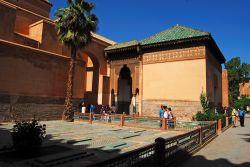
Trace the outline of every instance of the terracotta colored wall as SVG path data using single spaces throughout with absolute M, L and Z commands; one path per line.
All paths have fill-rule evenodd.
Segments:
M 0 19 L 1 17 L 0 26 L 0 38 L 7 40 L 9 40 L 13 38 L 13 34 L 15 25 L 16 15 L 16 10 L 14 8 L 4 5 L 0 3 Z
M 84 96 L 85 91 L 86 87 L 85 83 L 86 79 L 86 74 L 85 76 L 86 70 L 86 66 L 85 62 L 79 61 L 76 64 L 75 69 L 74 82 L 73 97 L 76 98 L 82 99 Z
M 43 20 L 39 21 L 33 24 L 29 25 L 29 36 L 37 41 L 41 43 L 42 41 L 43 27 L 44 23 L 43 25 Z
M 228 75 L 227 70 L 223 70 L 222 73 L 222 106 L 225 107 L 229 107 L 229 90 L 228 79 Z
M 208 49 L 206 49 L 206 84 L 207 86 L 206 91 L 210 102 L 212 102 L 212 104 L 216 106 L 218 105 L 222 105 L 222 71 L 220 63 L 215 59 L 215 55 Z M 215 95 L 214 87 L 216 86 L 217 84 L 217 95 Z
M 28 96 L 56 96 L 65 97 L 65 83 L 67 78 L 68 64 L 68 59 L 48 54 L 38 51 L 27 48 L 23 48 L 17 45 L 7 44 L 1 41 L 0 46 L 1 51 L 0 56 L 0 93 L 3 94 L 30 95 Z
M 196 60 L 192 60 L 172 62 L 144 65 L 143 68 L 143 100 L 153 99 L 180 100 L 199 101 L 199 97 L 202 89 L 206 90 L 206 78 L 205 59 L 200 59 Z
M 15 0 L 3 0 L 5 1 L 18 6 L 27 10 L 29 10 L 35 13 L 43 16 L 49 18 L 49 17 L 51 6 L 50 4 L 45 2 L 42 0 L 17 0 L 19 1 Z
M 62 47 L 63 47 L 58 40 L 57 37 L 55 26 L 56 25 L 45 20 L 43 20 L 43 26 L 42 37 L 42 41 L 40 47 L 39 47 L 40 49 L 55 53 L 59 54 L 63 54 L 62 51 Z

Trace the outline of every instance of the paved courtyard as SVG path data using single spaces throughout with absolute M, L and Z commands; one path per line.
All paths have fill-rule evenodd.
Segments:
M 3 157 L 0 156 L 0 166 L 41 166 L 44 164 L 51 164 L 54 166 L 84 166 L 95 162 L 104 160 L 117 155 L 143 146 L 152 143 L 158 137 L 168 138 L 185 132 L 183 131 L 166 131 L 147 129 L 140 128 L 122 127 L 114 125 L 98 124 L 89 124 L 86 122 L 77 122 L 50 121 L 46 122 L 41 122 L 47 125 L 47 134 L 45 142 L 43 144 L 43 148 L 48 149 L 45 155 L 41 157 L 35 157 L 31 159 L 22 159 L 14 158 L 14 161 L 9 158 Z M 5 123 L 0 126 L 0 132 L 1 136 L 0 145 L 0 150 L 4 151 L 6 148 L 10 148 L 12 145 L 11 139 L 8 131 L 12 128 L 13 124 L 9 123 Z

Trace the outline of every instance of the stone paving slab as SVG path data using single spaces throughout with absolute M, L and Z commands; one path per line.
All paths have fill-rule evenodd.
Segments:
M 58 165 L 59 166 L 84 166 L 83 163 L 86 164 L 95 163 L 102 160 L 106 159 L 111 158 L 117 155 L 146 145 L 154 142 L 155 138 L 162 136 L 166 138 L 185 133 L 180 131 L 175 132 L 171 131 L 166 131 L 147 129 L 140 128 L 122 127 L 116 125 L 102 124 L 90 124 L 86 122 L 80 122 L 49 121 L 45 122 L 40 122 L 46 125 L 47 136 L 42 146 L 55 145 L 60 145 L 65 146 L 77 151 L 86 152 L 94 156 L 83 157 L 79 156 L 79 159 L 62 164 Z M 0 150 L 4 147 L 8 146 L 9 148 L 12 145 L 10 136 L 9 131 L 12 128 L 13 124 L 9 123 L 0 126 L 0 132 L 1 136 L 0 145 Z M 32 159 L 24 162 L 22 166 L 27 166 L 30 161 L 30 166 L 38 163 Z M 0 166 L 15 166 L 16 164 L 11 164 L 2 162 L 0 158 Z M 60 156 L 55 154 L 51 160 L 51 163 L 55 159 L 60 158 Z M 39 157 L 40 160 L 45 162 L 47 158 L 45 157 Z M 53 166 L 58 166 L 55 163 Z M 70 152 L 66 154 L 70 154 Z

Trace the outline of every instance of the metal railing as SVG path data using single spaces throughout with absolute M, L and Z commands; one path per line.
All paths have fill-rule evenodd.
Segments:
M 153 166 L 155 161 L 156 144 L 154 143 L 144 147 L 122 154 L 112 159 L 105 161 L 92 165 L 90 166 L 93 167 L 101 167 L 99 166 L 106 167 L 138 167 Z
M 126 126 L 132 127 L 147 128 L 154 129 L 169 130 L 173 130 L 190 131 L 200 126 L 206 126 L 212 123 L 210 122 L 212 121 L 195 121 L 191 122 L 177 121 L 176 118 L 171 119 L 167 119 L 163 118 L 161 119 L 157 117 L 152 117 L 133 115 L 133 116 L 121 114 L 98 114 L 82 113 L 79 113 L 75 114 L 75 119 L 77 119 L 81 120 L 85 122 L 94 123 L 103 123 L 115 125 Z
M 100 166 L 109 167 L 143 167 L 156 166 L 160 167 L 174 164 L 184 157 L 190 155 L 195 151 L 203 147 L 203 143 L 208 141 L 217 135 L 216 130 L 216 122 L 211 122 L 211 124 L 204 127 L 199 127 L 191 131 L 184 134 L 173 137 L 166 139 L 161 138 L 157 138 L 154 143 L 120 155 L 114 158 L 89 166 L 90 167 L 96 167 Z

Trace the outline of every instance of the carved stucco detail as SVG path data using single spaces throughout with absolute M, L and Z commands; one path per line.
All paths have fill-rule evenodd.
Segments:
M 196 59 L 205 58 L 205 47 L 192 47 L 194 48 L 190 48 L 171 50 L 157 52 L 145 53 L 143 56 L 143 64 L 150 64 L 167 62 L 174 61 L 179 61 L 183 60 Z
M 129 58 L 131 59 L 127 59 L 115 60 L 111 60 L 110 64 L 112 65 L 110 66 L 117 65 L 132 64 L 135 64 L 139 63 L 139 59 L 137 58 Z

